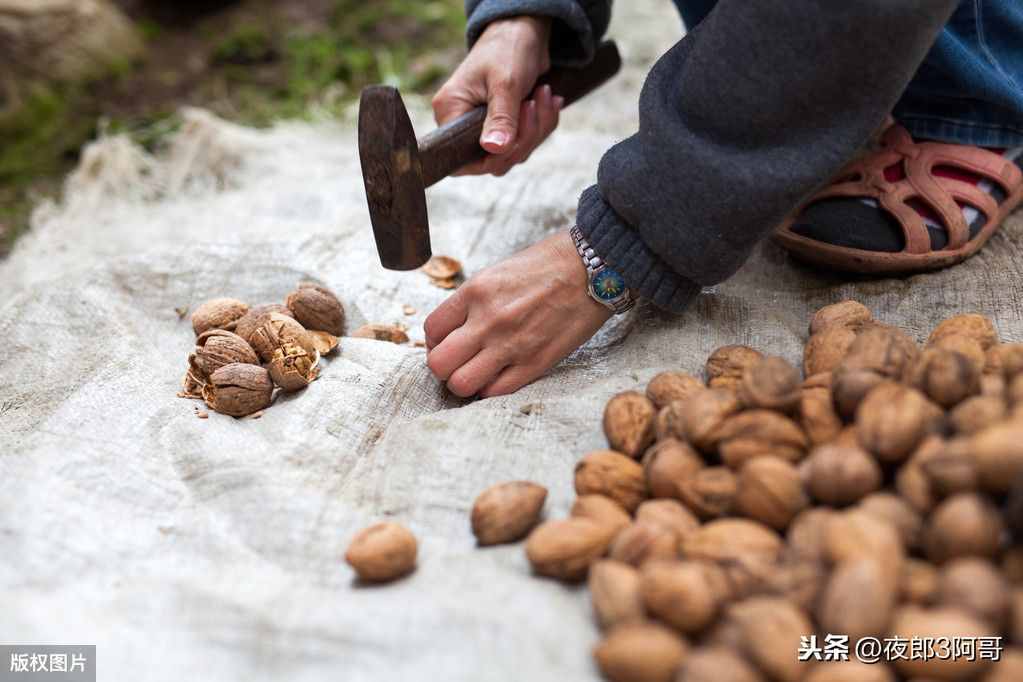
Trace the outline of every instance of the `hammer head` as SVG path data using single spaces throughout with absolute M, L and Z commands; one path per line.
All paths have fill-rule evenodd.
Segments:
M 370 215 L 380 260 L 384 268 L 395 270 L 413 270 L 425 264 L 432 255 L 423 175 L 416 136 L 401 96 L 394 87 L 374 86 L 364 90 L 361 97 L 359 117 L 359 151 Z

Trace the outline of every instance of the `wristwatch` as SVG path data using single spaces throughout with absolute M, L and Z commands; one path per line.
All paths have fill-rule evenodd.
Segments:
M 607 265 L 594 251 L 581 231 L 576 225 L 569 230 L 578 252 L 582 258 L 588 274 L 588 293 L 595 300 L 610 309 L 615 314 L 621 314 L 631 309 L 635 305 L 635 301 L 622 276 L 616 271 Z

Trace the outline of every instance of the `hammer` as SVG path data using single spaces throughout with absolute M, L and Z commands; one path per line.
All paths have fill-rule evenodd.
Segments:
M 359 151 L 370 215 L 382 267 L 393 270 L 413 270 L 425 264 L 432 256 L 425 190 L 465 166 L 488 155 L 479 142 L 487 111 L 485 105 L 466 113 L 417 141 L 407 110 L 397 89 L 386 86 L 371 86 L 362 91 L 359 115 Z M 537 86 L 549 83 L 554 94 L 564 98 L 564 106 L 571 104 L 609 80 L 621 67 L 621 58 L 614 42 L 605 42 L 598 49 L 591 63 L 583 68 L 558 68 L 550 71 L 539 80 Z

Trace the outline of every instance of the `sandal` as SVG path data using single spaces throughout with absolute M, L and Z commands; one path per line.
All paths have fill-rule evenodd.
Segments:
M 982 247 L 1012 211 L 1023 201 L 1023 150 L 1015 149 L 1008 157 L 979 147 L 933 142 L 914 142 L 906 128 L 892 123 L 882 135 L 880 148 L 846 166 L 833 184 L 816 194 L 777 229 L 774 240 L 800 260 L 840 271 L 866 273 L 913 273 L 949 267 L 970 257 Z

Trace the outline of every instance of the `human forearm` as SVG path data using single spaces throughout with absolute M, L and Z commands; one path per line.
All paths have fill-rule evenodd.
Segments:
M 870 136 L 891 109 L 956 4 L 953 0 L 874 0 L 849 3 L 830 0 L 803 2 L 723 0 L 699 28 L 665 55 L 652 70 L 640 102 L 640 132 L 612 149 L 602 160 L 598 178 L 599 192 L 587 191 L 580 205 L 580 225 L 598 252 L 619 269 L 633 288 L 663 307 L 679 310 L 701 285 L 711 285 L 729 277 L 744 263 L 755 245 L 799 203 L 836 172 Z

